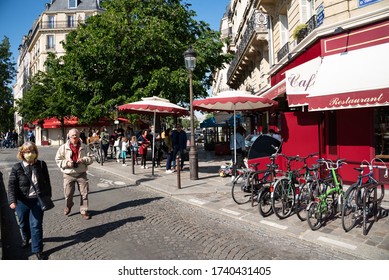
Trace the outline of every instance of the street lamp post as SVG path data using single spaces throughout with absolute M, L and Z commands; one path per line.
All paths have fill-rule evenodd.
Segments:
M 195 144 L 194 125 L 194 121 L 193 98 L 193 87 L 192 74 L 196 64 L 196 52 L 190 46 L 183 54 L 185 61 L 185 66 L 189 73 L 190 91 L 190 130 L 191 128 L 190 141 L 189 161 L 190 169 L 190 180 L 198 180 L 198 156 Z

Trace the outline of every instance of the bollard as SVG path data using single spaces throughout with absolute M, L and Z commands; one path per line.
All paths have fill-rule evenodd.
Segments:
M 177 177 L 177 181 L 178 189 L 181 189 L 181 179 L 180 174 L 181 170 L 180 165 L 180 158 L 178 155 L 176 158 L 176 163 Z
M 131 160 L 132 170 L 132 174 L 135 174 L 135 167 L 134 169 L 135 163 L 134 152 L 132 148 L 131 150 Z

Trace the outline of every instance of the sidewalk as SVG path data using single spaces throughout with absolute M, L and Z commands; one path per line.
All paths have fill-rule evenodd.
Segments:
M 198 147 L 199 180 L 190 180 L 190 173 L 188 168 L 189 162 L 185 162 L 184 171 L 180 172 L 181 180 L 181 189 L 178 188 L 178 181 L 177 172 L 166 175 L 163 161 L 163 168 L 154 168 L 154 176 L 149 163 L 149 169 L 142 169 L 139 165 L 134 166 L 134 174 L 132 174 L 132 166 L 124 166 L 111 159 L 102 166 L 96 163 L 91 166 L 91 170 L 95 169 L 111 173 L 130 180 L 135 184 L 141 185 L 163 193 L 174 198 L 232 218 L 241 220 L 248 223 L 259 224 L 273 230 L 277 233 L 281 232 L 303 240 L 340 250 L 353 255 L 361 259 L 380 259 L 389 260 L 389 195 L 387 191 L 382 206 L 386 210 L 383 217 L 373 224 L 368 234 L 364 237 L 362 227 L 357 227 L 347 233 L 343 230 L 340 218 L 329 221 L 317 231 L 312 231 L 306 222 L 301 222 L 295 214 L 281 221 L 274 214 L 264 218 L 258 213 L 257 207 L 252 207 L 248 204 L 238 205 L 231 199 L 231 177 L 219 177 L 218 171 L 221 165 L 228 161 L 230 157 L 222 157 L 214 156 L 214 152 L 204 151 L 202 147 Z M 127 164 L 131 164 L 131 160 L 127 159 Z

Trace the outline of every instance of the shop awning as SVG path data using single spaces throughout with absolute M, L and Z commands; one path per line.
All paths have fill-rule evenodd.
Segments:
M 339 109 L 358 108 L 389 105 L 389 76 L 388 72 L 389 58 L 389 43 L 369 47 L 324 57 L 314 84 L 309 91 L 309 95 L 307 99 L 309 105 L 308 108 L 311 111 L 318 111 Z
M 258 96 L 269 98 L 267 99 L 273 99 L 286 92 L 286 83 L 285 79 L 283 80 L 272 87 L 263 93 Z
M 322 62 L 322 57 L 317 57 L 304 63 L 289 70 L 285 71 L 286 83 L 286 93 L 289 107 L 292 107 L 308 105 L 307 97 L 310 92 L 312 87 L 315 83 L 316 76 Z

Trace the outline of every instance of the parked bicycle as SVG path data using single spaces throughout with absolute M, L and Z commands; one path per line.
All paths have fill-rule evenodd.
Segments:
M 262 186 L 260 191 L 258 194 L 258 210 L 261 216 L 266 217 L 273 213 L 271 201 L 271 190 L 272 186 L 275 182 L 277 173 L 281 172 L 278 168 L 278 164 L 275 163 L 275 158 L 276 160 L 277 155 L 274 155 L 270 157 L 270 159 L 271 163 L 267 165 L 267 169 L 263 179 L 262 182 Z
M 331 160 L 321 159 L 317 161 L 321 164 L 325 164 L 327 169 L 331 172 L 332 179 L 322 180 L 323 186 L 320 186 L 323 193 L 318 196 L 308 205 L 307 210 L 308 211 L 307 220 L 309 225 L 312 230 L 318 230 L 330 216 L 334 216 L 338 211 L 342 209 L 342 205 L 344 196 L 343 187 L 338 178 L 336 170 L 344 164 L 346 164 L 345 159 L 340 159 L 335 162 Z
M 102 165 L 103 165 L 104 161 L 104 156 L 102 148 L 101 141 L 95 141 L 91 143 L 90 142 L 88 146 L 91 154 L 93 155 L 96 161 Z
M 320 153 L 316 152 L 308 155 L 305 157 L 300 157 L 304 164 L 303 168 L 305 171 L 303 177 L 298 178 L 300 184 L 297 190 L 296 208 L 295 210 L 296 214 L 301 221 L 305 221 L 307 218 L 307 211 L 306 209 L 309 204 L 314 198 L 314 197 L 318 195 L 318 190 L 316 182 L 317 182 L 320 165 L 312 165 L 310 168 L 308 165 L 307 160 L 311 158 L 316 157 Z
M 342 209 L 342 227 L 347 232 L 354 228 L 357 224 L 362 223 L 363 230 L 363 234 L 367 236 L 368 230 L 367 226 L 371 217 L 373 217 L 376 223 L 378 219 L 377 215 L 379 206 L 385 194 L 385 189 L 384 184 L 377 181 L 373 176 L 373 169 L 385 169 L 384 178 L 388 178 L 388 168 L 382 160 L 378 158 L 375 158 L 370 161 L 363 160 L 359 168 L 353 168 L 359 172 L 357 182 L 351 185 L 346 192 Z M 377 192 L 380 187 L 380 197 L 377 198 Z M 367 174 L 363 174 L 366 167 L 369 171 Z M 383 165 L 378 165 L 378 162 Z
M 296 189 L 298 189 L 299 183 L 297 179 L 300 175 L 298 170 L 291 168 L 291 162 L 296 161 L 300 161 L 300 158 L 297 156 L 292 156 L 280 155 L 287 159 L 287 170 L 282 177 L 277 180 L 274 185 L 271 193 L 271 197 L 272 209 L 273 211 L 279 219 L 283 219 L 289 216 L 292 212 L 294 208 L 296 200 Z
M 238 204 L 242 204 L 246 203 L 251 202 L 251 206 L 254 207 L 258 201 L 258 195 L 261 190 L 272 182 L 273 178 L 273 170 L 270 168 L 275 165 L 273 160 L 271 165 L 267 165 L 267 169 L 258 170 L 259 163 L 250 164 L 250 168 L 240 169 L 238 171 L 239 175 L 235 178 L 233 182 L 232 193 L 233 200 Z M 281 147 L 282 143 L 279 147 L 271 146 L 275 149 L 274 159 Z M 272 168 L 275 169 L 276 167 Z

